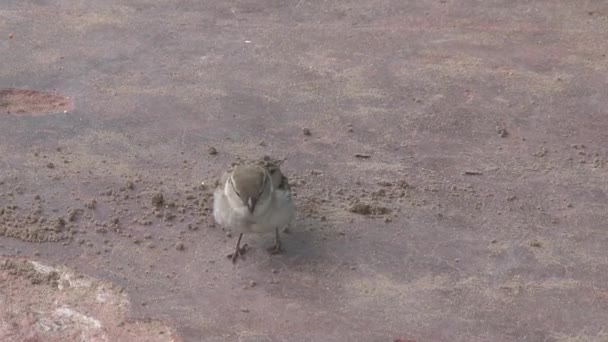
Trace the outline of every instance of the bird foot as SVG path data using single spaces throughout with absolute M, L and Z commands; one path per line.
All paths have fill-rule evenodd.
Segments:
M 245 253 L 248 249 L 248 245 L 246 244 L 239 248 L 236 248 L 234 252 L 227 255 L 228 256 L 226 257 L 231 259 L 233 264 L 236 263 L 236 262 L 239 257 L 242 258 Z
M 270 254 L 274 255 L 281 254 L 283 251 L 283 249 L 280 244 L 275 244 L 275 245 L 267 249 Z

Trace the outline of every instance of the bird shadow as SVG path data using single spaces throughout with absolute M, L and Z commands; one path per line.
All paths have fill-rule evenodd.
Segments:
M 281 231 L 281 238 L 283 250 L 280 254 L 270 255 L 268 262 L 260 263 L 263 268 L 275 269 L 287 266 L 291 267 L 317 263 L 321 260 L 325 254 L 320 241 L 319 232 L 322 224 L 316 220 L 307 218 L 296 221 L 290 226 L 287 232 Z M 261 249 L 264 253 L 268 253 L 267 249 L 273 245 L 273 242 L 269 242 L 267 238 L 260 236 L 253 241 L 253 252 L 256 254 L 261 251 L 254 251 Z

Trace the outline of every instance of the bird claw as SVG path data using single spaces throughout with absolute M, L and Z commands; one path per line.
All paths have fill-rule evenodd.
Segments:
M 236 249 L 235 250 L 234 252 L 227 255 L 228 256 L 226 257 L 231 259 L 233 264 L 236 263 L 237 259 L 240 257 L 242 258 L 245 253 L 248 249 L 248 245 L 246 244 L 241 247 Z
M 275 245 L 269 248 L 268 247 L 268 252 L 273 255 L 281 254 L 283 251 L 281 245 Z

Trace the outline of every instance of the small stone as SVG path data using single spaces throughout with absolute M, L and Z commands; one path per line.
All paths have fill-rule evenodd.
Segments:
M 496 128 L 496 132 L 498 133 L 500 137 L 504 138 L 508 136 L 508 132 L 505 128 L 501 126 L 497 126 Z
M 311 136 L 311 134 L 312 134 L 310 129 L 308 128 L 303 128 L 303 130 L 302 131 L 305 136 Z
M 185 250 L 185 246 L 182 242 L 178 242 L 175 244 L 175 248 L 180 251 L 181 251 Z
M 56 168 L 55 167 L 54 163 L 50 162 L 46 165 L 48 167 L 46 168 L 52 169 Z
M 249 313 L 249 309 L 245 308 L 241 308 L 240 311 L 244 313 Z
M 211 155 L 217 155 L 218 153 L 217 149 L 214 147 L 212 146 L 208 148 L 208 153 Z
M 152 196 L 152 205 L 158 208 L 163 206 L 164 202 L 164 197 L 162 193 L 157 193 Z
M 256 282 L 252 280 L 252 281 L 249 282 L 249 286 L 251 287 L 255 287 L 257 284 Z
M 232 233 L 229 231 L 227 231 L 225 235 L 227 236 L 225 237 L 231 238 L 232 237 Z

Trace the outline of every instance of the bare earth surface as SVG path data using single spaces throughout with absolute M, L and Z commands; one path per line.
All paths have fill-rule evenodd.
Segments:
M 608 341 L 608 92 L 608 3 L 600 0 L 551 0 L 301 1 L 3 0 L 0 9 L 0 256 L 0 341 Z M 272 236 L 246 236 L 250 252 L 235 267 L 225 257 L 236 243 L 210 217 L 210 197 L 215 179 L 235 158 L 266 156 L 288 159 L 284 165 L 297 196 L 298 218 L 283 237 L 286 254 L 271 256 L 264 249 L 272 244 Z

